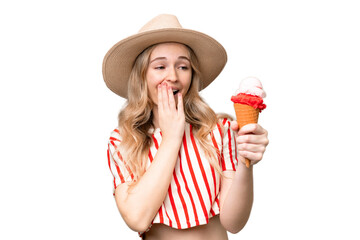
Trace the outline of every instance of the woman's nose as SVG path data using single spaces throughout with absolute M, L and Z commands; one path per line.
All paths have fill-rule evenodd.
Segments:
M 175 67 L 171 68 L 170 67 L 168 73 L 167 77 L 167 80 L 170 81 L 176 81 L 177 79 L 177 75 Z

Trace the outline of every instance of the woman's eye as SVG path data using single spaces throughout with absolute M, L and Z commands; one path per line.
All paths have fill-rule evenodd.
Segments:
M 189 68 L 186 66 L 180 66 L 179 69 L 183 70 L 187 70 Z
M 165 69 L 165 67 L 163 66 L 158 66 L 154 68 L 157 69 L 162 70 L 160 69 Z

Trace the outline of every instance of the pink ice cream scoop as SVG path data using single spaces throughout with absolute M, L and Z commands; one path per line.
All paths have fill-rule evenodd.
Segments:
M 236 95 L 240 93 L 248 94 L 264 98 L 266 97 L 266 93 L 263 89 L 262 82 L 261 84 L 260 80 L 254 77 L 250 77 L 243 79 L 240 83 L 239 87 L 237 90 L 235 94 Z

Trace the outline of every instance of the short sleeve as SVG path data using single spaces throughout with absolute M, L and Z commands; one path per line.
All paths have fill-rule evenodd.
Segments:
M 235 135 L 231 128 L 230 127 L 230 121 L 226 118 L 221 120 L 222 126 L 223 126 L 222 131 L 222 159 L 221 166 L 223 171 L 236 171 L 237 165 L 238 163 L 236 146 Z
M 119 184 L 121 184 L 127 182 L 131 182 L 132 180 L 132 175 L 128 169 L 126 168 L 121 154 L 119 148 L 121 141 L 121 137 L 118 129 L 113 130 L 112 132 L 108 142 L 107 157 L 108 161 L 108 165 L 113 177 L 113 187 L 114 193 L 116 188 Z

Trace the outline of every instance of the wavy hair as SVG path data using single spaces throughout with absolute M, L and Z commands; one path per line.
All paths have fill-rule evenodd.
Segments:
M 152 134 L 150 129 L 154 128 L 153 123 L 153 115 L 152 111 L 154 104 L 149 96 L 146 78 L 146 72 L 149 65 L 150 57 L 153 50 L 157 45 L 153 45 L 143 51 L 136 59 L 130 75 L 128 87 L 128 99 L 125 105 L 121 110 L 118 116 L 118 124 L 122 140 L 120 147 L 117 151 L 121 151 L 126 168 L 133 174 L 133 183 L 137 182 L 141 176 L 145 173 L 149 149 L 152 141 Z M 204 151 L 211 165 L 222 175 L 222 172 L 218 161 L 219 153 L 211 143 L 209 133 L 211 134 L 218 121 L 218 117 L 215 113 L 205 102 L 199 94 L 201 79 L 199 67 L 199 63 L 192 49 L 186 46 L 189 52 L 192 71 L 192 80 L 188 91 L 184 98 L 184 107 L 185 119 L 187 123 L 191 124 L 194 131 L 194 135 L 198 140 L 200 145 Z

